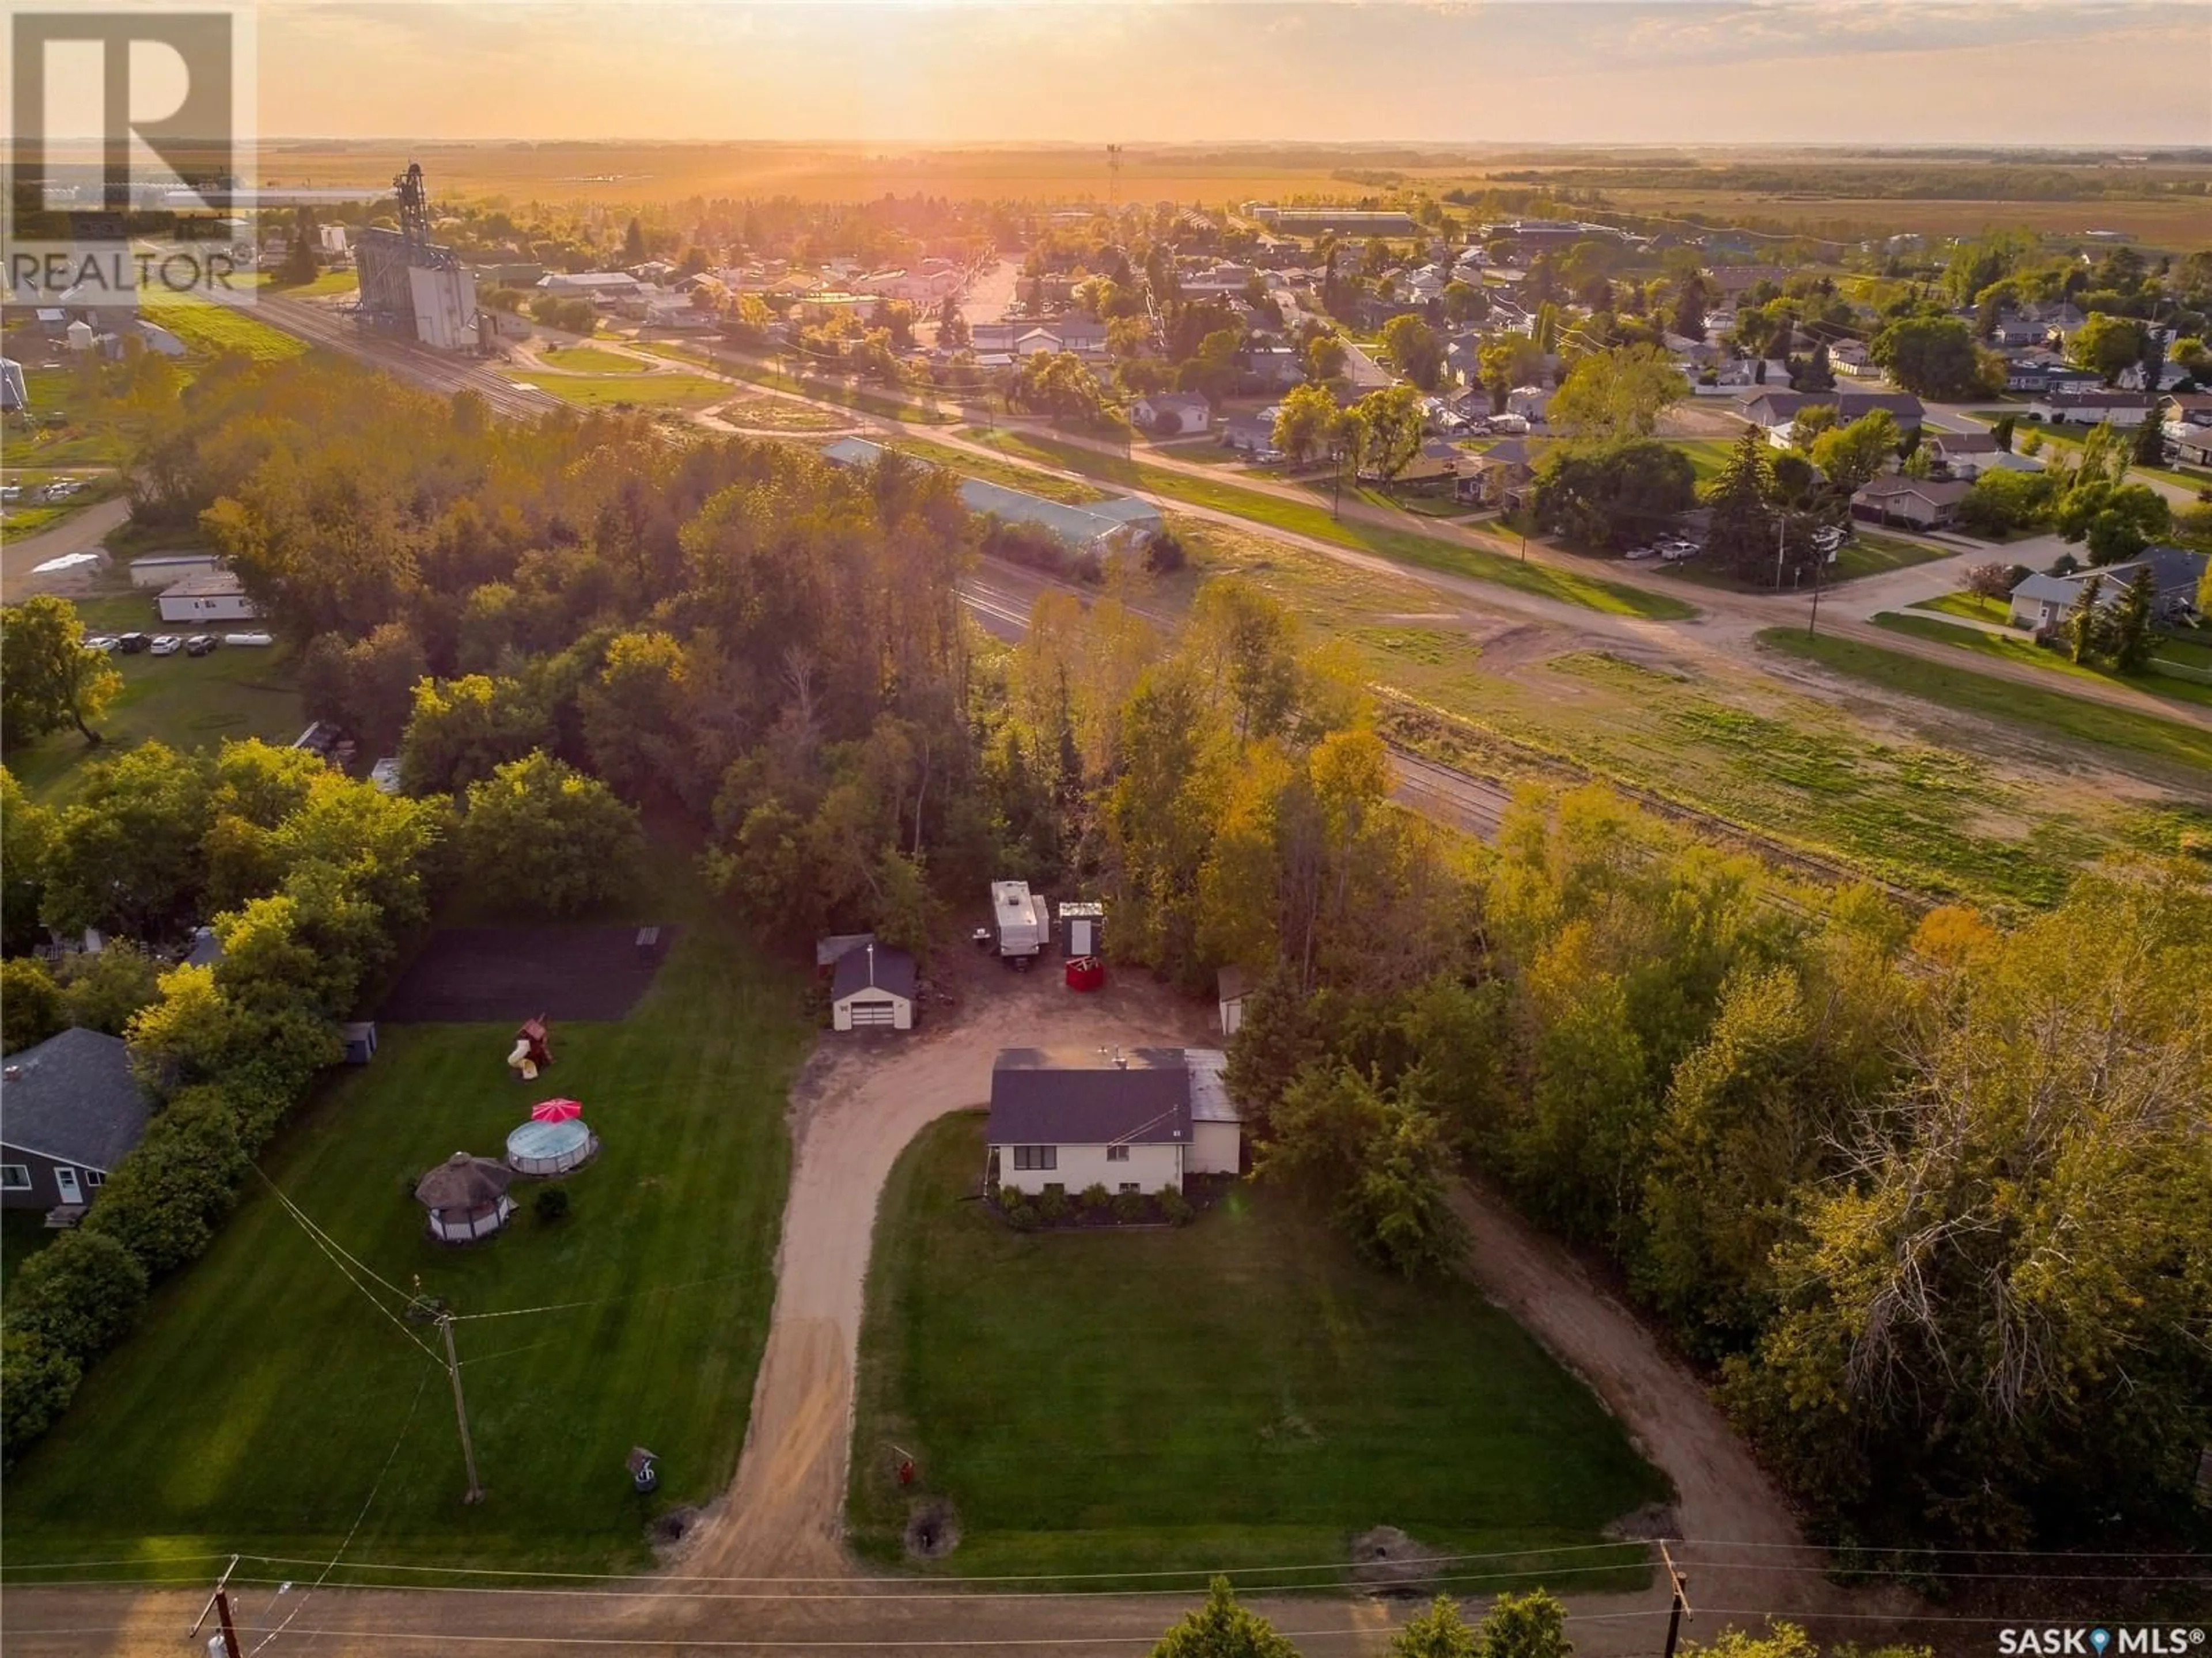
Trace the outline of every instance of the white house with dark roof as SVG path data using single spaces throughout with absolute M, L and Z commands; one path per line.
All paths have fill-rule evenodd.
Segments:
M 1071 1196 L 1097 1184 L 1111 1193 L 1182 1189 L 1186 1175 L 1238 1172 L 1242 1157 L 1241 1121 L 1222 1080 L 1226 1058 L 1218 1050 L 1170 1048 L 1106 1050 L 1070 1048 L 1003 1049 L 994 1063 L 986 1133 L 991 1182 L 1036 1195 L 1057 1187 Z
M 2150 546 L 2136 560 L 2097 569 L 2084 569 L 2063 576 L 2035 573 L 2023 579 L 2010 592 L 2010 617 L 2014 623 L 2040 633 L 2057 628 L 2071 615 L 2089 578 L 2100 575 L 2100 609 L 2115 609 L 2124 599 L 2139 572 L 2148 568 L 2153 577 L 2153 620 L 2162 623 L 2180 619 L 2193 608 L 2197 591 L 2207 565 L 2207 555 L 2172 546 Z
M 2115 428 L 2133 428 L 2151 417 L 2158 399 L 2141 392 L 2097 389 L 2074 391 L 2047 391 L 2028 405 L 2029 418 L 2056 423 L 2096 424 L 2107 422 Z
M 70 1218 L 87 1207 L 120 1159 L 138 1143 L 150 1118 L 149 1102 L 131 1071 L 125 1042 L 104 1033 L 72 1028 L 9 1057 L 0 1074 L 0 1208 L 44 1210 Z

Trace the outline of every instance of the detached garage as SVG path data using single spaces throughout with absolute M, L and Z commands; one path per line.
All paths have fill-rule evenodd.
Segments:
M 916 965 L 911 954 L 871 941 L 842 954 L 836 961 L 832 983 L 833 1026 L 838 1031 L 877 1028 L 906 1030 L 913 1027 L 917 982 Z

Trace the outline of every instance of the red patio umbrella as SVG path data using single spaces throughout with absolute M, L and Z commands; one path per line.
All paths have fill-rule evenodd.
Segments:
M 532 1121 L 554 1124 L 580 1118 L 583 1108 L 579 1102 L 567 1098 L 556 1098 L 543 1102 L 533 1107 L 531 1114 Z

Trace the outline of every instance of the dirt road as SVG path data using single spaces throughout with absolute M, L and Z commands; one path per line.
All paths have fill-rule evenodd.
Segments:
M 126 522 L 131 511 L 128 496 L 118 496 L 90 506 L 47 531 L 25 537 L 7 538 L 0 555 L 0 591 L 10 603 L 40 592 L 65 592 L 82 591 L 89 583 L 90 565 L 76 566 L 62 571 L 39 573 L 36 567 L 58 558 L 99 550 L 106 536 Z

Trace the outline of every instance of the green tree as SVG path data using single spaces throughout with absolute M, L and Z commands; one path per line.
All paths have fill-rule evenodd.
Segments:
M 1273 446 L 1300 466 L 1316 454 L 1328 451 L 1336 441 L 1340 423 L 1340 412 L 1334 398 L 1325 386 L 1310 383 L 1292 388 L 1284 396 L 1272 431 Z
M 1987 391 L 1988 377 L 1967 322 L 1954 317 L 1910 316 L 1889 324 L 1869 342 L 1869 355 L 1905 390 L 1938 401 L 1957 401 Z
M 1543 371 L 1545 354 L 1531 337 L 1512 333 L 1502 337 L 1480 349 L 1477 357 L 1481 385 L 1491 392 L 1492 413 L 1504 411 L 1510 392 L 1533 380 Z
M 2133 319 L 2100 313 L 2093 314 L 2067 339 L 2067 356 L 2073 364 L 2100 374 L 2108 386 L 2116 384 L 2120 374 L 2143 357 L 2147 337 L 2142 324 Z
M 61 967 L 62 1006 L 67 1024 L 121 1036 L 138 1011 L 156 999 L 161 963 L 127 939 L 114 939 L 97 954 L 78 954 L 64 958 Z
M 42 1336 L 10 1327 L 0 1333 L 0 1449 L 11 1462 L 46 1431 L 68 1407 L 82 1374 L 81 1362 Z
M 276 282 L 278 286 L 302 286 L 313 282 L 319 275 L 319 266 L 315 246 L 306 233 L 295 233 L 276 274 Z
M 635 813 L 602 783 L 541 752 L 500 765 L 490 776 L 471 785 L 459 841 L 475 890 L 495 906 L 548 914 L 571 914 L 627 890 L 642 857 L 643 841 Z
M 1565 1610 L 1562 1603 L 1547 1590 L 1537 1588 L 1522 1594 L 1501 1593 L 1486 1613 L 1477 1631 L 1480 1658 L 1572 1658 L 1573 1646 L 1565 1632 Z
M 13 957 L 0 962 L 0 1052 L 12 1054 L 45 1041 L 65 1025 L 60 991 L 45 965 L 33 957 Z
M 1441 379 L 1443 362 L 1443 342 L 1435 331 L 1419 317 L 1409 314 L 1392 318 L 1382 329 L 1381 342 L 1384 354 L 1400 374 L 1424 392 L 1434 392 Z
M 1834 495 L 1845 501 L 1878 475 L 1895 452 L 1900 437 L 1898 424 L 1888 410 L 1877 409 L 1841 428 L 1832 428 L 1814 438 L 1810 453 Z
M 1342 339 L 1331 331 L 1317 333 L 1306 343 L 1304 353 L 1304 368 L 1310 381 L 1328 382 L 1344 374 L 1348 352 Z
M 2130 460 L 2136 465 L 2153 468 L 2163 466 L 2167 459 L 2164 430 L 2157 412 L 2154 409 L 2142 419 L 2135 428 L 2130 443 Z
M 1425 422 L 1418 391 L 1412 385 L 1400 384 L 1370 392 L 1346 411 L 1347 429 L 1358 471 L 1388 483 L 1395 479 L 1419 452 Z
M 1587 354 L 1575 361 L 1547 410 L 1547 424 L 1571 437 L 1605 440 L 1651 437 L 1661 413 L 1688 393 L 1688 384 L 1661 349 L 1653 346 L 1636 346 Z
M 1394 1635 L 1388 1650 L 1389 1658 L 1483 1658 L 1477 1631 L 1467 1625 L 1455 1601 L 1440 1594 L 1428 1607 L 1413 1617 Z
M 152 1121 L 139 1144 L 111 1171 L 100 1199 L 85 1222 L 85 1230 L 113 1237 L 156 1278 L 198 1257 L 212 1240 L 215 1225 L 227 1213 L 249 1165 L 249 1155 L 241 1142 L 239 1119 L 228 1097 L 218 1088 L 198 1086 L 180 1090 Z
M 2139 672 L 2149 659 L 2154 641 L 2151 629 L 2152 614 L 2155 595 L 2155 580 L 2149 566 L 2139 568 L 2112 614 L 2110 649 L 2115 670 L 2125 673 Z M 2102 580 L 2093 575 L 2091 581 Z
M 1544 453 L 1536 468 L 1532 509 L 1540 527 L 1581 547 L 1616 550 L 1660 531 L 1696 504 L 1695 475 L 1687 456 L 1677 446 L 1650 440 L 1631 440 L 1589 450 L 1578 446 L 1558 446 Z
M 708 788 L 707 780 L 698 777 L 697 749 L 687 706 L 690 682 L 684 647 L 670 634 L 654 631 L 622 634 L 610 642 L 599 675 L 581 692 L 577 701 L 592 771 L 627 799 L 640 803 L 658 787 L 695 799 Z
M 1206 1602 L 1171 1625 L 1152 1650 L 1152 1658 L 1297 1658 L 1296 1649 L 1267 1620 L 1239 1606 L 1227 1577 L 1217 1576 L 1211 1581 Z
M 88 1361 L 107 1351 L 131 1330 L 143 1309 L 148 1289 L 148 1271 L 125 1245 L 101 1233 L 80 1228 L 67 1233 L 24 1262 L 11 1285 L 6 1317 L 10 1327 L 38 1335 L 81 1361 Z
M 1741 580 L 1750 580 L 1770 568 L 1776 538 L 1773 475 L 1769 445 L 1761 432 L 1748 428 L 1740 436 L 1717 475 L 1706 488 L 1704 499 L 1711 516 L 1705 550 L 1717 566 Z
M 2075 663 L 2089 663 L 2100 654 L 2110 623 L 2102 609 L 2103 575 L 2094 573 L 2084 580 L 2066 623 L 2071 657 Z
M 621 260 L 626 266 L 643 264 L 647 258 L 647 249 L 640 219 L 634 215 L 628 222 L 620 251 Z
M 40 918 L 45 866 L 54 829 L 53 813 L 29 799 L 11 772 L 0 765 L 0 949 L 10 956 L 28 951 L 44 938 Z
M 122 687 L 121 675 L 104 654 L 86 649 L 84 628 L 75 606 L 65 599 L 41 593 L 0 610 L 0 734 L 9 746 L 32 742 L 62 726 L 73 726 L 88 744 L 102 740 L 92 726 Z
M 416 685 L 401 749 L 402 774 L 408 792 L 416 794 L 449 794 L 489 777 L 499 766 L 524 757 L 551 741 L 551 723 L 547 710 L 531 688 L 518 679 L 474 674 L 453 680 L 422 680 Z
M 190 922 L 204 879 L 204 841 L 210 823 L 208 765 L 200 756 L 180 754 L 157 742 L 147 742 L 94 768 L 78 799 L 60 813 L 45 869 L 44 916 L 49 925 L 69 932 L 92 926 L 145 942 L 175 936 Z
M 1444 315 L 1449 321 L 1456 325 L 1480 322 L 1488 315 L 1490 308 L 1489 300 L 1482 287 L 1456 278 L 1447 283 L 1442 296 Z

